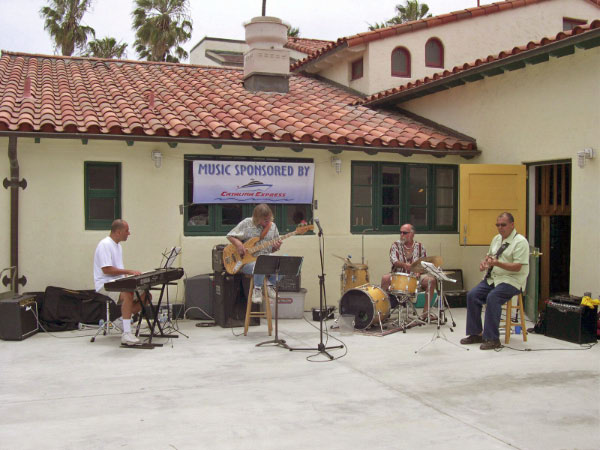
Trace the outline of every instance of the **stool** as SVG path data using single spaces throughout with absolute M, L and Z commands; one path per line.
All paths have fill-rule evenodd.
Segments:
M 521 326 L 522 333 L 524 342 L 528 341 L 527 340 L 527 331 L 525 322 L 525 318 L 523 304 L 523 296 L 522 292 L 517 295 L 517 302 L 515 306 L 512 305 L 512 297 L 506 304 L 505 323 L 500 325 L 500 328 L 505 328 L 505 344 L 509 344 L 511 332 L 512 327 L 517 326 Z M 512 314 L 512 310 L 517 310 L 517 316 L 520 316 L 520 321 L 513 321 Z
M 250 286 L 248 294 L 245 320 L 244 325 L 244 336 L 247 336 L 250 320 L 253 317 L 266 318 L 268 326 L 268 335 L 272 336 L 272 317 L 270 305 L 270 300 L 267 294 L 267 277 L 264 277 L 262 293 L 263 304 L 265 305 L 265 311 L 251 311 L 253 303 L 252 300 L 252 296 L 254 288 L 254 277 L 251 276 Z

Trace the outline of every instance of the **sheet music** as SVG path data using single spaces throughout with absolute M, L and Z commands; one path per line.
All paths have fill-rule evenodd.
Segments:
M 428 262 L 422 261 L 421 264 L 427 271 L 428 272 L 436 278 L 440 280 L 448 281 L 456 284 L 456 280 L 448 277 L 446 275 L 441 268 L 436 267 L 434 264 Z
M 163 253 L 163 257 L 166 258 L 166 259 L 165 263 L 160 267 L 163 268 L 171 268 L 176 258 L 181 252 L 181 247 L 177 247 L 175 246 L 170 249 L 166 251 Z

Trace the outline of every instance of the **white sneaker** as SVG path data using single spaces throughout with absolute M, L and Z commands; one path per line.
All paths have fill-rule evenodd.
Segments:
M 262 290 L 259 288 L 254 288 L 252 298 L 252 302 L 257 304 L 261 304 L 262 302 Z
M 126 345 L 135 345 L 140 343 L 139 339 L 136 337 L 131 333 L 123 333 L 121 339 L 121 344 Z
M 273 286 L 274 285 L 267 285 L 267 291 L 268 297 L 274 300 L 275 298 L 276 300 L 276 292 Z

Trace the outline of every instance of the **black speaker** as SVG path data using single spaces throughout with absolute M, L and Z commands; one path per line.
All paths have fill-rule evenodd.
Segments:
M 185 291 L 185 300 L 186 318 L 205 320 L 214 319 L 214 303 L 215 283 L 213 274 L 203 274 L 184 279 Z
M 546 308 L 546 336 L 552 337 L 579 344 L 597 342 L 596 332 L 597 326 L 597 307 L 591 308 L 585 306 L 549 301 Z
M 218 325 L 225 328 L 244 326 L 247 301 L 246 297 L 249 287 L 249 279 L 245 279 L 244 275 L 239 274 L 231 275 L 224 272 L 216 272 L 214 275 L 214 284 L 215 288 L 214 303 L 215 320 Z M 254 316 L 250 321 L 250 325 L 260 325 L 260 318 Z M 260 306 L 257 304 L 252 304 L 252 311 L 258 311 Z
M 37 304 L 35 300 L 35 296 L 27 295 L 22 295 L 11 298 L 0 300 L 0 339 L 7 340 L 23 340 L 34 334 L 38 331 L 37 310 Z

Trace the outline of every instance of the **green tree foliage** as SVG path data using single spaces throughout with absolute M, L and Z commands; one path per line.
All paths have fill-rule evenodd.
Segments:
M 133 21 L 133 28 L 136 32 L 135 49 L 141 58 L 151 61 L 162 61 L 177 62 L 188 57 L 187 52 L 179 45 L 191 39 L 192 25 L 191 18 L 189 14 L 189 0 L 135 0 L 136 8 L 132 13 Z
M 394 17 L 382 23 L 369 24 L 369 30 L 373 31 L 374 30 L 391 26 L 421 19 L 425 17 L 431 17 L 431 14 L 427 15 L 429 8 L 427 4 L 421 3 L 417 0 L 405 0 L 405 5 L 399 4 L 395 6 L 397 15 Z
M 84 56 L 89 56 L 110 59 L 114 58 L 119 59 L 126 57 L 126 51 L 127 43 L 117 43 L 116 39 L 111 37 L 104 37 L 103 39 L 93 40 L 88 43 L 87 50 L 84 54 Z
M 288 27 L 287 36 L 290 37 L 299 37 L 300 33 L 300 31 L 298 27 L 290 27 L 289 29 Z
M 64 56 L 71 56 L 76 49 L 84 50 L 89 35 L 95 36 L 95 32 L 93 28 L 80 24 L 84 15 L 91 6 L 92 0 L 49 0 L 47 6 L 40 8 L 40 14 L 44 21 L 44 29 L 48 31 L 54 42 L 55 51 L 59 51 Z

